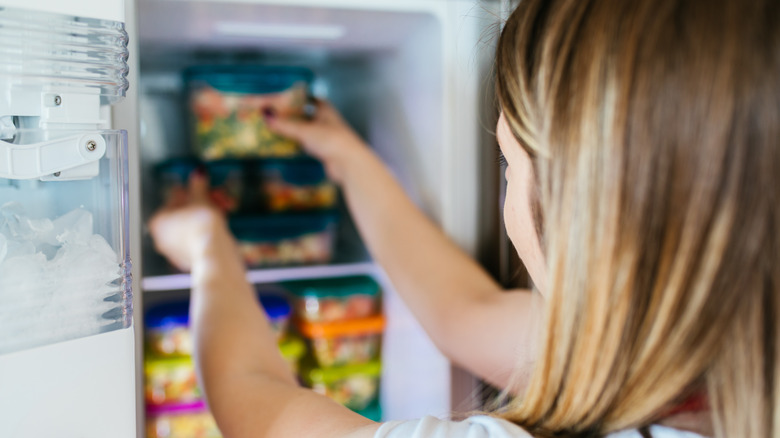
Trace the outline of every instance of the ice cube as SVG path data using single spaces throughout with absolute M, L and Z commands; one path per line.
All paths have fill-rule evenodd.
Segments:
M 83 209 L 79 208 L 67 213 L 54 220 L 51 232 L 55 237 L 56 241 L 61 243 L 74 242 L 82 242 L 86 243 L 93 234 L 93 218 L 91 213 Z
M 122 315 L 124 302 L 105 299 L 122 293 L 120 258 L 103 236 L 93 234 L 93 218 L 90 212 L 80 208 L 71 211 L 52 221 L 45 218 L 29 218 L 20 204 L 5 204 L 0 209 L 0 354 L 21 349 L 99 333 L 108 327 L 124 324 L 114 316 L 107 318 L 103 315 Z

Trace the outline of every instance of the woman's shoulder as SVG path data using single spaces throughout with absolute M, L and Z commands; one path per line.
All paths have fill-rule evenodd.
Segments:
M 459 421 L 444 420 L 429 416 L 420 419 L 412 420 L 392 421 L 384 423 L 377 431 L 373 438 L 498 438 L 533 438 L 530 434 L 519 426 L 506 420 L 485 415 L 478 415 Z M 648 435 L 655 438 L 703 438 L 697 434 L 661 426 L 650 426 Z M 626 430 L 608 436 L 607 438 L 644 438 L 638 430 Z

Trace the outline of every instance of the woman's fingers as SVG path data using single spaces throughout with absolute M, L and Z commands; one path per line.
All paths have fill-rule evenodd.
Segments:
M 291 139 L 301 143 L 305 143 L 307 138 L 307 134 L 310 129 L 313 122 L 309 122 L 301 120 L 289 118 L 271 117 L 267 117 L 267 124 L 271 131 L 277 134 Z

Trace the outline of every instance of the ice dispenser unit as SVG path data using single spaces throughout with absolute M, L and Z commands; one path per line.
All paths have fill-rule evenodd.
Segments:
M 124 29 L 123 1 L 92 0 L 67 2 L 52 0 L 0 1 L 0 436 L 135 437 L 134 348 L 127 213 L 127 156 L 125 131 L 110 129 L 110 106 L 122 99 L 127 89 L 127 35 Z

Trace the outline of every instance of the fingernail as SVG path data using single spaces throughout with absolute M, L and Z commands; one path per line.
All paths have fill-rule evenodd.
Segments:
M 276 115 L 276 114 L 275 110 L 271 107 L 264 107 L 262 110 L 263 117 L 266 119 L 273 119 Z

